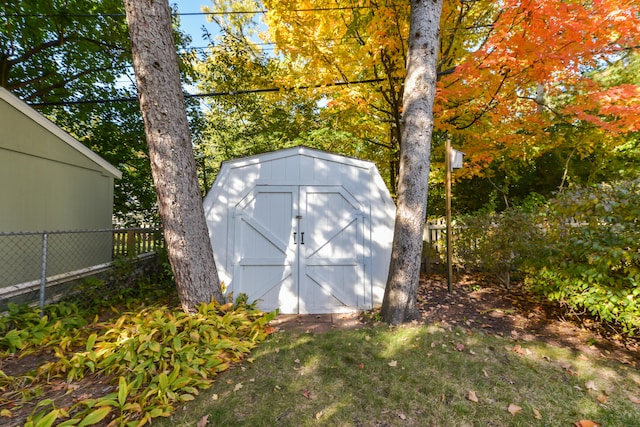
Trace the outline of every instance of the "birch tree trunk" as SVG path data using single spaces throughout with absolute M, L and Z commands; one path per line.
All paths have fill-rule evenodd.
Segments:
M 390 270 L 381 311 L 382 319 L 392 325 L 419 318 L 417 302 L 423 229 L 425 224 L 430 160 L 431 139 L 433 128 L 433 108 L 436 86 L 437 73 L 436 69 L 439 49 L 440 22 L 443 0 L 411 0 L 410 29 L 408 45 L 407 72 L 404 88 L 400 154 L 400 164 L 397 199 L 397 210 Z
M 176 49 L 174 44 L 170 10 L 167 0 L 124 0 L 131 41 L 133 61 L 153 176 L 169 259 L 174 275 L 182 308 L 192 313 L 200 303 L 208 303 L 213 299 L 222 302 L 223 297 L 205 220 L 201 193 L 198 185 L 195 162 L 181 84 Z

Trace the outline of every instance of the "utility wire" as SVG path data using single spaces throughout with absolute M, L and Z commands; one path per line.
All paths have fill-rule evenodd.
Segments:
M 342 39 L 338 38 L 330 38 L 314 39 L 309 41 L 317 42 L 330 43 L 335 43 L 330 46 L 324 46 L 327 47 L 336 47 L 348 45 L 351 46 L 357 45 L 362 46 L 360 43 L 352 41 L 361 39 L 357 37 L 346 37 Z M 180 49 L 181 52 L 202 51 L 221 46 L 226 46 L 223 44 L 212 44 L 208 46 L 190 46 Z M 257 43 L 251 42 L 250 45 L 260 47 L 264 50 L 274 50 L 277 46 L 277 42 L 267 42 Z M 344 42 L 342 43 L 337 43 L 334 42 Z
M 277 92 L 282 90 L 286 91 L 299 90 L 314 89 L 326 87 L 334 87 L 358 84 L 362 84 L 379 83 L 387 79 L 372 79 L 344 82 L 338 82 L 322 85 L 322 84 L 307 86 L 301 86 L 289 88 L 280 88 L 276 87 L 268 88 L 240 90 L 234 91 L 214 92 L 198 94 L 184 94 L 185 98 L 202 98 L 224 96 L 234 96 L 238 95 L 258 93 Z M 127 98 L 119 98 L 96 100 L 59 101 L 51 102 L 47 102 L 29 103 L 29 105 L 34 107 L 49 106 L 64 106 L 73 105 L 96 104 L 100 104 L 124 102 L 138 102 L 138 97 L 129 97 Z
M 5 13 L 0 13 L 0 17 L 23 17 L 46 18 L 60 17 L 75 18 L 94 18 L 109 17 L 114 18 L 127 16 L 123 13 L 106 13 L 84 14 L 80 13 L 58 14 L 39 14 Z M 173 16 L 199 16 L 222 15 L 253 14 L 266 14 L 269 10 L 251 10 L 249 11 L 227 11 L 205 12 L 178 12 L 170 14 Z M 293 9 L 289 12 L 312 12 L 335 11 L 346 10 L 367 9 L 376 8 L 373 6 L 343 6 L 341 7 L 329 7 L 313 8 Z

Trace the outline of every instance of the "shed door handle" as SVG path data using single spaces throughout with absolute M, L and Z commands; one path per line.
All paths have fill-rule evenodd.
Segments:
M 296 239 L 297 232 L 294 232 L 293 235 L 293 243 L 296 244 L 297 244 Z
M 301 232 L 301 245 L 304 245 L 304 232 Z

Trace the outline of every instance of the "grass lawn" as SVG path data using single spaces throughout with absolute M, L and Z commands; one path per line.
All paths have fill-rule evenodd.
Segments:
M 588 426 L 590 421 L 606 426 L 640 426 L 640 373 L 637 367 L 535 341 L 519 341 L 465 328 L 433 325 L 417 325 L 392 328 L 386 325 L 374 325 L 355 330 L 336 330 L 321 334 L 312 334 L 299 331 L 276 332 L 264 342 L 240 365 L 220 375 L 209 389 L 203 392 L 193 401 L 183 404 L 171 418 L 154 420 L 153 426 L 491 426 Z

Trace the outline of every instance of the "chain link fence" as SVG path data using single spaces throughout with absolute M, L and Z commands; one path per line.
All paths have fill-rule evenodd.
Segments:
M 0 312 L 4 310 L 8 302 L 21 303 L 39 303 L 41 307 L 46 303 L 55 301 L 77 289 L 78 282 L 84 279 L 98 276 L 113 269 L 113 261 L 122 258 L 137 257 L 143 260 L 153 256 L 160 249 L 164 248 L 164 242 L 161 231 L 156 228 L 127 228 L 94 230 L 23 232 L 0 232 Z M 441 221 L 425 224 L 424 241 L 429 249 L 423 256 L 423 261 L 428 266 L 439 259 L 437 255 L 443 247 L 446 228 Z
M 112 269 L 114 260 L 123 257 L 150 257 L 165 245 L 160 230 L 149 228 L 131 228 L 129 229 L 112 229 L 69 231 L 19 232 L 0 232 L 0 311 L 4 308 L 8 302 L 21 303 L 31 303 L 39 301 L 41 308 L 46 303 L 56 300 L 71 291 L 70 284 L 85 278 L 96 276 Z

